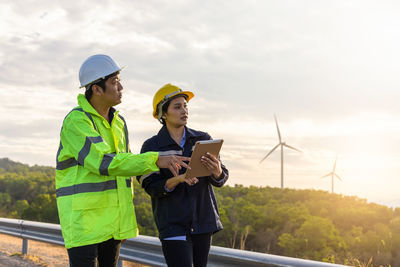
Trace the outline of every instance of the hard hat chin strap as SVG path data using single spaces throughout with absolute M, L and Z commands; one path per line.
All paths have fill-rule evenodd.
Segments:
M 160 122 L 161 124 L 162 122 L 162 107 L 165 102 L 164 103 L 160 103 L 158 106 L 158 111 L 157 118 Z

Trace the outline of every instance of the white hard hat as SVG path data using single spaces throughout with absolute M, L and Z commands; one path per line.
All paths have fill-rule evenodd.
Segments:
M 98 54 L 92 56 L 85 60 L 80 69 L 79 73 L 79 77 L 81 88 L 86 86 L 92 83 L 97 80 L 102 79 L 111 74 L 121 70 L 117 63 L 110 57 L 106 55 Z

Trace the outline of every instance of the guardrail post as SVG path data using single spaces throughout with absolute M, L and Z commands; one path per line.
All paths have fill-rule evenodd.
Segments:
M 27 254 L 28 248 L 28 239 L 25 239 L 24 237 L 22 244 L 22 254 L 25 255 Z
M 123 261 L 119 259 L 118 262 L 117 267 L 123 267 Z

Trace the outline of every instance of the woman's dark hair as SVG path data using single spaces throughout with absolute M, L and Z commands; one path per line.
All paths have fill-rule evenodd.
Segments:
M 183 94 L 179 94 L 170 98 L 167 102 L 163 104 L 162 109 L 162 114 L 167 113 L 168 108 L 172 100 L 177 98 L 180 97 L 184 97 L 187 101 L 187 95 Z M 161 118 L 162 122 L 160 122 L 164 125 L 166 125 L 165 119 L 163 118 Z
M 103 79 L 98 80 L 91 84 L 86 87 L 85 96 L 89 102 L 93 94 L 92 87 L 94 85 L 96 85 L 102 88 L 103 92 L 105 92 L 106 88 L 105 84 L 106 82 L 109 78 L 119 74 L 121 72 L 119 71 L 110 74 Z

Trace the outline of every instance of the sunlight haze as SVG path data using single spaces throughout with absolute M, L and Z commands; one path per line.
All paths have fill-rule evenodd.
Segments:
M 229 185 L 235 184 L 280 187 L 280 152 L 279 148 L 260 164 L 260 160 L 279 142 L 273 114 L 277 117 L 283 141 L 303 152 L 284 149 L 285 188 L 332 190 L 330 177 L 320 178 L 330 172 L 337 157 L 336 172 L 344 181 L 335 180 L 335 193 L 358 196 L 367 200 L 391 206 L 400 206 L 400 197 L 398 193 L 400 170 L 400 78 L 400 3 L 396 1 L 197 1 L 86 1 L 74 2 L 44 0 L 39 3 L 22 1 L 1 1 L 0 46 L 0 156 L 24 163 L 54 166 L 61 124 L 64 117 L 77 104 L 76 96 L 84 91 L 79 88 L 78 72 L 81 64 L 89 56 L 100 53 L 110 55 L 122 66 L 123 102 L 116 107 L 126 119 L 130 132 L 131 148 L 136 154 L 145 140 L 158 132 L 160 125 L 152 116 L 152 99 L 155 91 L 167 83 L 173 83 L 184 89 L 193 91 L 195 96 L 189 103 L 189 127 L 207 132 L 214 138 L 225 139 L 220 157 L 230 172 Z

